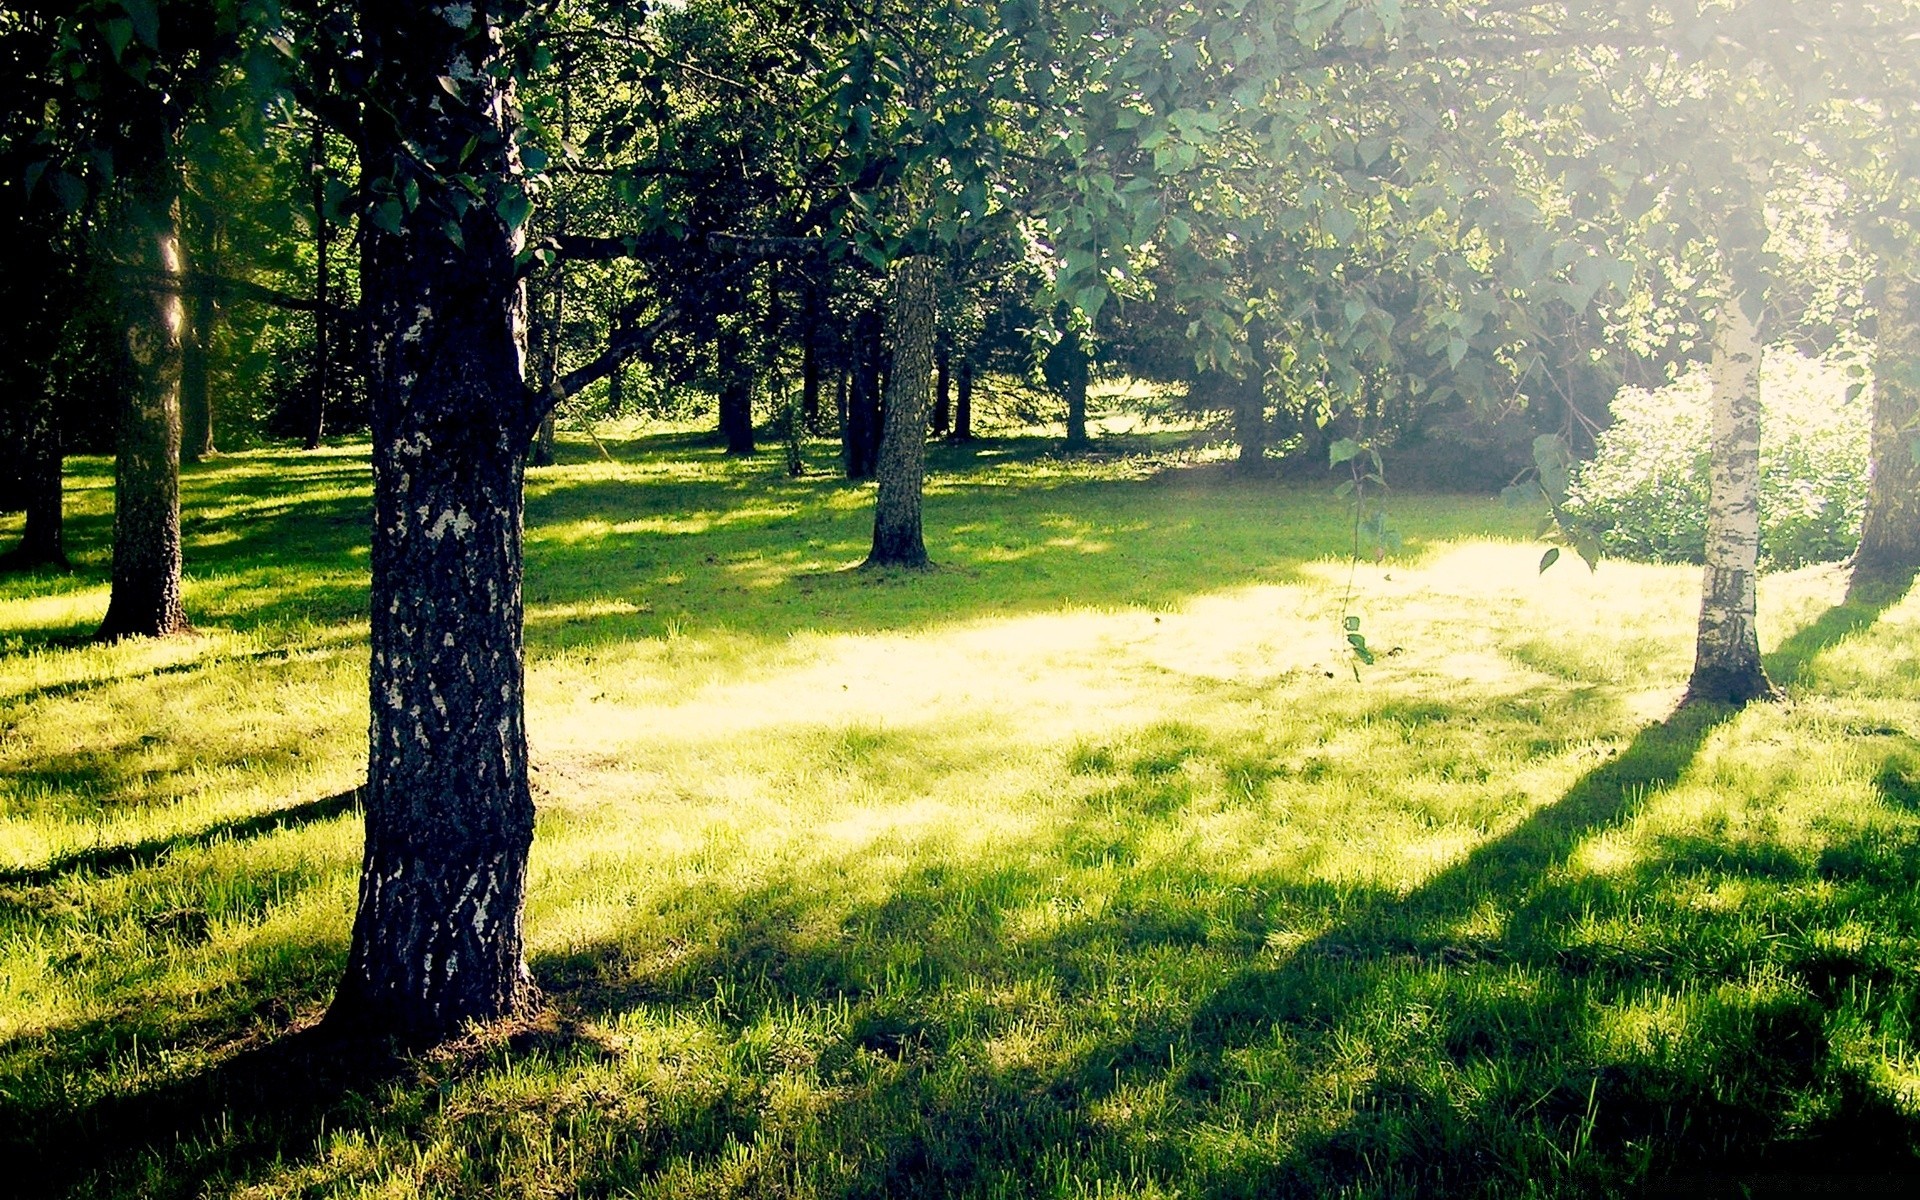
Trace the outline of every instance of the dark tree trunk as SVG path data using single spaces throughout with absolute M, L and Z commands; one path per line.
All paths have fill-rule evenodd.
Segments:
M 843 433 L 843 452 L 848 479 L 864 479 L 873 477 L 881 428 L 881 387 L 883 347 L 880 315 L 875 309 L 865 309 L 857 318 L 854 331 L 854 361 Z
M 179 282 L 184 274 L 179 234 L 179 209 L 170 187 L 150 188 L 130 202 L 129 226 L 133 255 L 142 275 L 173 279 L 173 287 L 135 287 L 128 292 L 128 391 L 120 417 L 117 446 L 112 586 L 108 610 L 95 637 L 104 642 L 132 636 L 160 637 L 190 632 L 182 599 L 179 476 L 181 433 L 180 394 L 184 313 Z
M 943 337 L 936 343 L 935 360 L 935 395 L 931 421 L 931 431 L 937 435 L 944 435 L 949 431 L 951 424 L 951 356 L 950 345 Z
M 956 442 L 967 442 L 973 439 L 972 420 L 972 402 L 974 379 L 974 367 L 970 356 L 963 355 L 959 366 L 954 424 L 952 439 Z
M 325 178 L 326 150 L 324 128 L 316 118 L 311 135 L 312 196 L 316 258 L 315 299 L 318 306 L 314 314 L 316 341 L 311 393 L 303 446 L 309 450 L 318 449 L 325 435 L 327 394 L 331 373 L 330 319 L 327 310 L 330 294 L 330 232 L 326 217 Z
M 818 430 L 820 425 L 820 387 L 819 306 L 817 289 L 809 284 L 803 298 L 801 342 L 801 392 L 800 405 L 801 419 L 808 430 Z
M 185 461 L 197 463 L 215 456 L 214 429 L 214 406 L 211 391 L 211 347 L 217 307 L 210 290 L 194 289 L 192 312 L 188 325 L 188 336 L 183 347 L 181 381 L 182 457 Z
M 535 467 L 551 467 L 555 464 L 556 416 L 549 411 L 540 421 L 528 455 L 529 465 Z
M 608 417 L 618 417 L 623 415 L 625 406 L 625 379 L 626 369 L 624 363 L 611 371 L 608 377 Z
M 57 407 L 43 377 L 28 393 L 22 454 L 25 518 L 22 540 L 11 550 L 0 556 L 0 570 L 22 570 L 45 566 L 70 567 L 64 552 L 63 517 L 63 448 Z
M 930 563 L 923 541 L 922 506 L 930 384 L 932 374 L 935 264 L 928 256 L 913 256 L 895 264 L 891 300 L 893 359 L 884 411 L 884 430 L 876 464 L 877 490 L 873 544 L 865 566 L 921 568 Z
M 339 1026 L 426 1042 L 531 1005 L 537 994 L 524 961 L 522 915 L 534 815 L 528 780 L 522 665 L 522 498 L 524 453 L 542 407 L 522 377 L 525 298 L 513 265 L 521 237 L 487 204 L 464 206 L 458 247 L 445 235 L 442 216 L 425 202 L 392 233 L 369 228 L 363 248 L 363 295 L 373 341 L 371 378 L 374 503 L 372 542 L 371 710 L 365 854 L 348 963 L 328 1019 Z M 504 187 L 513 187 L 512 98 L 495 16 L 477 9 L 455 24 L 436 6 L 365 7 L 361 16 L 375 111 L 385 113 L 362 146 L 363 168 L 372 179 L 388 177 L 423 153 Z M 446 78 L 459 82 L 451 104 Z
M 1888 270 L 1880 312 L 1875 371 L 1869 483 L 1861 540 L 1853 559 L 1849 594 L 1909 584 L 1920 571 L 1920 281 L 1897 270 Z
M 1266 375 L 1269 364 L 1267 340 L 1268 335 L 1265 323 L 1256 319 L 1248 323 L 1248 361 L 1245 375 L 1236 388 L 1233 414 L 1235 438 L 1240 448 L 1236 466 L 1242 473 L 1253 474 L 1265 472 L 1270 435 L 1265 396 Z
M 843 366 L 836 374 L 835 398 L 836 402 L 836 428 L 843 440 L 843 450 L 848 425 L 849 403 L 849 381 L 851 372 Z
M 719 430 L 726 441 L 726 454 L 744 456 L 756 453 L 752 413 L 753 365 L 749 357 L 745 332 L 738 324 L 721 328 L 718 346 L 721 381 L 718 402 Z
M 1065 448 L 1069 451 L 1080 451 L 1088 448 L 1090 444 L 1087 427 L 1087 396 L 1090 366 L 1086 345 L 1080 335 L 1072 329 L 1063 327 L 1061 336 L 1048 355 L 1045 365 L 1045 375 L 1066 402 L 1066 433 Z

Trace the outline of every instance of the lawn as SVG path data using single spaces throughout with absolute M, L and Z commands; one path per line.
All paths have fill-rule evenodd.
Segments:
M 1834 567 L 1765 577 L 1760 617 L 1785 704 L 1673 713 L 1690 661 L 1698 572 L 1617 562 L 1538 573 L 1531 517 L 1478 498 L 1394 495 L 1403 552 L 1353 571 L 1353 610 L 1382 658 L 1355 673 L 1341 633 L 1349 527 L 1329 488 L 1243 480 L 1172 453 L 1057 460 L 1034 438 L 933 453 L 927 575 L 861 572 L 872 493 L 821 473 L 788 480 L 775 453 L 732 462 L 693 434 L 657 433 L 576 445 L 528 482 L 529 716 L 540 814 L 527 926 L 545 1012 L 417 1057 L 335 1045 L 313 1029 L 343 960 L 356 878 L 366 721 L 366 447 L 236 453 L 185 473 L 190 640 L 86 646 L 105 606 L 111 463 L 76 459 L 68 498 L 76 574 L 0 579 L 0 1191 L 73 1196 L 1572 1196 L 1723 1187 L 1804 1171 L 1914 1172 L 1920 1105 L 1920 597 L 1846 606 Z

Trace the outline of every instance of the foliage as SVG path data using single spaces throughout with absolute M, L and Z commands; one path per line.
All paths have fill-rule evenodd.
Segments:
M 1762 562 L 1776 569 L 1844 559 L 1856 543 L 1865 495 L 1870 406 L 1857 359 L 1843 352 L 1815 360 L 1785 348 L 1769 351 L 1763 363 L 1760 487 Z M 1599 435 L 1597 457 L 1574 468 L 1568 509 L 1579 520 L 1602 532 L 1609 553 L 1644 561 L 1699 562 L 1703 553 L 1708 485 L 1709 389 L 1705 371 L 1697 370 L 1658 390 L 1627 389 L 1614 401 L 1616 424 Z

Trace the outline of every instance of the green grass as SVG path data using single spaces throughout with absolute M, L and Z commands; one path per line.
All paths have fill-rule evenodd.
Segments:
M 0 580 L 0 1138 L 9 1189 L 86 1196 L 1566 1196 L 1635 1193 L 1677 1176 L 1914 1170 L 1920 1114 L 1920 598 L 1850 608 L 1831 569 L 1765 578 L 1761 619 L 1787 704 L 1670 715 L 1689 665 L 1696 572 L 1619 563 L 1536 575 L 1527 518 L 1473 498 L 1394 496 L 1406 553 L 1359 571 L 1357 610 L 1383 659 L 1355 680 L 1341 649 L 1344 513 L 1327 492 L 1240 481 L 1171 456 L 1058 461 L 1035 439 L 934 452 L 928 575 L 862 573 L 871 491 L 720 456 L 696 436 L 659 434 L 612 442 L 613 464 L 579 444 L 528 484 L 529 712 L 541 812 L 528 929 L 546 1012 L 417 1058 L 348 1052 L 311 1031 L 344 956 L 359 846 L 352 793 L 364 756 L 365 448 L 240 454 L 187 470 L 188 606 L 202 636 L 163 643 L 80 645 L 105 608 L 110 465 L 75 461 L 70 499 L 78 573 Z

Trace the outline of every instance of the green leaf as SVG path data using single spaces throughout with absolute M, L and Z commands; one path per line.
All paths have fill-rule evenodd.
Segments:
M 1554 565 L 1562 555 L 1559 547 L 1551 547 L 1545 553 L 1540 561 L 1539 572 L 1543 573 Z
M 1352 460 L 1362 452 L 1362 448 L 1358 442 L 1349 438 L 1340 438 L 1329 446 L 1330 468 Z
M 102 32 L 107 41 L 115 62 L 119 62 L 123 57 L 126 48 L 130 43 L 134 35 L 134 27 L 130 21 L 115 18 L 107 20 L 102 28 Z
M 122 0 L 121 6 L 126 13 L 134 33 L 143 45 L 151 49 L 158 50 L 159 24 L 158 6 L 155 0 Z
M 501 197 L 495 206 L 496 213 L 512 229 L 516 229 L 523 225 L 531 210 L 531 202 L 524 192 L 518 189 L 514 189 Z
M 1355 489 L 1356 485 L 1356 481 L 1352 479 L 1348 479 L 1340 484 L 1335 490 L 1334 495 L 1338 498 L 1344 498 L 1351 494 Z
M 397 234 L 400 230 L 404 214 L 401 205 L 397 199 L 389 199 L 375 206 L 368 215 L 368 219 L 379 229 L 391 234 Z
M 1358 616 L 1347 616 L 1343 623 L 1344 629 L 1348 632 L 1356 632 L 1360 629 L 1361 621 Z

